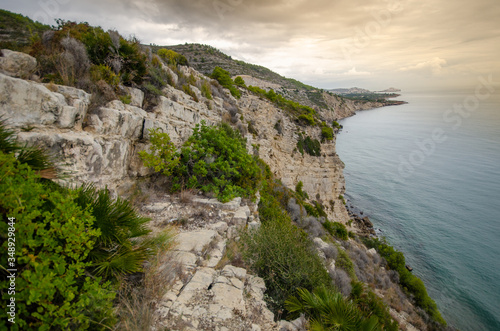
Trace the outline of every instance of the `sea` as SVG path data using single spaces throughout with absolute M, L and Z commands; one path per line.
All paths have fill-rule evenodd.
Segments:
M 500 330 L 500 87 L 481 86 L 479 82 L 468 91 L 431 93 L 403 93 L 399 98 L 408 104 L 360 111 L 354 116 L 342 120 L 343 129 L 337 136 L 337 152 L 345 165 L 346 193 L 347 203 L 360 210 L 371 220 L 379 236 L 386 237 L 389 243 L 404 253 L 407 262 L 413 269 L 413 273 L 423 280 L 430 296 L 434 299 L 448 324 L 462 330 Z

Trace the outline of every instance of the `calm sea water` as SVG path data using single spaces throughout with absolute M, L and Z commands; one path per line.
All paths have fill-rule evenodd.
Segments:
M 470 94 L 460 93 L 435 95 L 405 94 L 400 98 L 410 104 L 359 112 L 356 116 L 340 121 L 344 128 L 337 138 L 337 152 L 345 164 L 346 194 L 351 204 L 364 211 L 392 245 L 404 253 L 415 274 L 421 278 L 448 323 L 462 330 L 500 330 L 500 98 L 498 93 L 474 105 L 474 89 Z M 469 110 L 452 113 L 454 105 L 463 105 L 465 101 Z

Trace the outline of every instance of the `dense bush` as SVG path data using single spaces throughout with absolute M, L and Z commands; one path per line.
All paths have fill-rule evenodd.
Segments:
M 234 80 L 234 82 L 237 86 L 245 88 L 246 87 L 245 82 L 242 78 L 243 77 L 237 76 Z
M 254 158 L 247 153 L 245 141 L 237 130 L 232 129 L 228 124 L 223 123 L 217 126 L 208 126 L 204 122 L 196 126 L 191 137 L 185 142 L 180 152 L 180 165 L 174 170 L 175 181 L 178 185 L 183 184 L 188 188 L 199 188 L 205 192 L 214 192 L 220 200 L 226 202 L 237 196 L 254 196 L 260 181 L 260 170 Z
M 377 238 L 367 238 L 363 240 L 367 246 L 375 248 L 383 258 L 385 258 L 390 268 L 398 272 L 400 284 L 410 293 L 414 296 L 416 304 L 426 311 L 435 321 L 443 325 L 446 325 L 446 321 L 442 317 L 433 299 L 429 297 L 424 284 L 421 279 L 420 279 L 407 270 L 405 266 L 405 259 L 404 254 L 396 250 L 385 241 Z
M 343 126 L 338 123 L 338 122 L 334 120 L 332 123 L 332 125 L 334 128 L 341 129 Z
M 348 232 L 344 224 L 337 222 L 324 221 L 323 225 L 325 228 L 331 235 L 336 237 L 342 240 L 348 240 Z
M 284 308 L 284 303 L 287 298 L 297 294 L 297 288 L 305 288 L 311 291 L 318 286 L 332 286 L 329 277 L 319 257 L 316 253 L 312 242 L 304 232 L 293 225 L 287 213 L 281 209 L 280 203 L 271 195 L 263 192 L 259 205 L 259 209 L 262 225 L 257 231 L 243 233 L 241 243 L 245 245 L 244 257 L 254 271 L 265 280 L 267 291 L 267 301 L 271 309 L 276 313 Z
M 171 175 L 179 163 L 179 158 L 174 145 L 171 141 L 169 135 L 161 132 L 157 129 L 150 129 L 149 131 L 151 144 L 149 147 L 149 152 L 140 150 L 139 155 L 143 161 L 146 167 L 152 167 L 157 172 L 159 172 L 166 176 Z
M 205 192 L 213 192 L 220 201 L 226 202 L 237 196 L 251 197 L 255 194 L 261 179 L 261 169 L 257 163 L 256 159 L 247 153 L 245 141 L 237 130 L 232 129 L 228 124 L 223 123 L 217 126 L 208 126 L 203 122 L 194 128 L 192 136 L 184 143 L 180 151 L 176 151 L 167 134 L 151 131 L 151 144 L 149 152 L 145 151 L 139 154 L 144 161 L 146 166 L 154 167 L 156 171 L 173 176 L 173 190 L 184 188 L 198 188 Z
M 321 127 L 321 131 L 322 139 L 325 140 L 329 141 L 333 140 L 334 135 L 333 130 L 333 128 L 328 126 L 325 122 L 322 122 Z
M 201 85 L 201 86 L 200 90 L 203 96 L 208 99 L 211 100 L 213 99 L 211 91 L 210 84 L 206 81 L 204 81 Z
M 168 50 L 168 49 L 163 48 L 158 50 L 157 54 L 168 64 L 175 66 L 180 65 L 188 65 L 188 61 L 187 60 L 184 56 L 172 50 Z
M 321 146 L 320 142 L 316 139 L 312 139 L 311 137 L 307 136 L 304 138 L 302 134 L 299 134 L 299 138 L 297 142 L 297 148 L 302 155 L 303 155 L 305 151 L 307 153 L 312 156 L 320 156 L 321 154 Z
M 105 31 L 100 27 L 93 27 L 86 23 L 80 23 L 58 20 L 58 26 L 53 29 L 44 33 L 41 39 L 33 43 L 31 47 L 31 54 L 36 57 L 39 63 L 39 73 L 44 81 L 72 85 L 92 91 L 93 86 L 88 85 L 88 78 L 92 73 L 95 82 L 95 73 L 89 72 L 91 66 L 99 68 L 100 73 L 105 68 L 117 76 L 119 83 L 126 85 L 141 85 L 147 73 L 147 57 L 142 51 L 139 41 L 135 39 L 127 40 L 122 37 L 115 31 Z M 102 79 L 111 85 L 116 87 L 118 84 L 110 84 L 109 79 Z
M 234 97 L 238 98 L 242 97 L 240 92 L 234 85 L 234 83 L 230 76 L 229 72 L 217 66 L 213 70 L 211 77 L 219 82 L 219 84 L 228 89 Z
M 1 230 L 1 249 L 7 252 L 7 217 L 15 217 L 16 250 L 14 256 L 17 270 L 16 279 L 16 324 L 11 325 L 12 330 L 37 329 L 41 330 L 58 329 L 85 329 L 92 326 L 97 329 L 113 324 L 112 301 L 116 293 L 109 290 L 109 283 L 101 284 L 100 278 L 95 278 L 85 272 L 90 265 L 88 258 L 101 231 L 93 228 L 94 218 L 88 210 L 84 210 L 74 202 L 75 194 L 71 191 L 62 191 L 44 186 L 35 171 L 25 164 L 20 164 L 13 155 L 0 152 L 0 173 L 2 174 L 0 182 L 0 210 L 2 215 Z M 6 305 L 10 298 L 5 290 L 2 294 L 2 310 L 7 312 Z M 9 287 L 7 278 L 2 276 L 1 286 L 4 290 Z M 6 266 L 8 254 L 1 254 L 1 265 Z M 5 327 L 6 319 L 0 320 L 0 328 Z
M 387 306 L 373 291 L 364 288 L 363 284 L 359 282 L 354 282 L 352 286 L 351 297 L 363 314 L 365 316 L 377 316 L 380 325 L 383 330 L 393 331 L 397 331 L 399 327 L 398 323 L 390 316 L 389 310 Z
M 184 84 L 182 87 L 183 92 L 187 94 L 192 97 L 194 101 L 198 102 L 199 100 L 196 94 L 191 87 L 191 85 L 189 84 Z

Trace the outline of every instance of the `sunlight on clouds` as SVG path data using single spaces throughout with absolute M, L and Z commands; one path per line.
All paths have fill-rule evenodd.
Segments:
M 433 59 L 423 62 L 417 64 L 412 66 L 404 67 L 400 68 L 399 71 L 410 71 L 423 73 L 428 75 L 429 71 L 432 75 L 437 76 L 441 75 L 443 71 L 443 67 L 447 65 L 447 61 L 438 57 L 434 57 Z

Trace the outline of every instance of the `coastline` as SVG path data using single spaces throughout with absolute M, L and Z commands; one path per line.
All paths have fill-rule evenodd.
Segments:
M 350 220 L 349 222 L 355 232 L 365 244 L 368 250 L 374 246 L 366 244 L 374 241 L 380 242 L 388 245 L 390 249 L 403 256 L 404 259 L 404 252 L 401 252 L 394 249 L 390 242 L 387 242 L 384 235 L 384 228 L 379 228 L 374 226 L 370 219 L 370 215 L 352 201 L 352 197 L 346 189 L 343 196 L 345 200 L 345 209 L 349 216 Z M 447 324 L 447 327 L 442 325 L 437 329 L 457 330 L 453 325 Z M 405 264 L 405 268 L 411 275 L 412 269 L 409 265 Z M 416 301 L 412 303 L 417 307 L 422 308 Z M 399 286 L 403 289 L 408 287 L 400 283 Z M 417 279 L 423 284 L 422 280 L 415 275 L 412 275 Z M 405 100 L 397 105 L 408 104 Z M 383 106 L 371 108 L 373 111 L 373 109 L 385 107 L 385 105 Z M 412 267 L 418 267 L 418 263 L 414 265 L 412 262 Z M 407 295 L 412 295 L 412 292 L 407 292 Z M 345 118 L 352 117 L 354 115 L 343 117 Z M 382 255 L 382 251 L 376 250 Z M 433 299 L 429 297 L 430 298 L 435 306 Z M 370 110 L 368 109 L 358 109 L 361 110 Z M 344 174 L 344 169 L 342 169 L 342 173 Z M 342 132 L 341 128 L 338 133 Z M 344 178 L 344 186 L 345 184 L 345 176 Z M 441 312 L 436 309 L 439 314 Z M 425 289 L 426 294 L 427 296 L 427 291 Z M 337 145 L 337 140 L 335 142 Z

